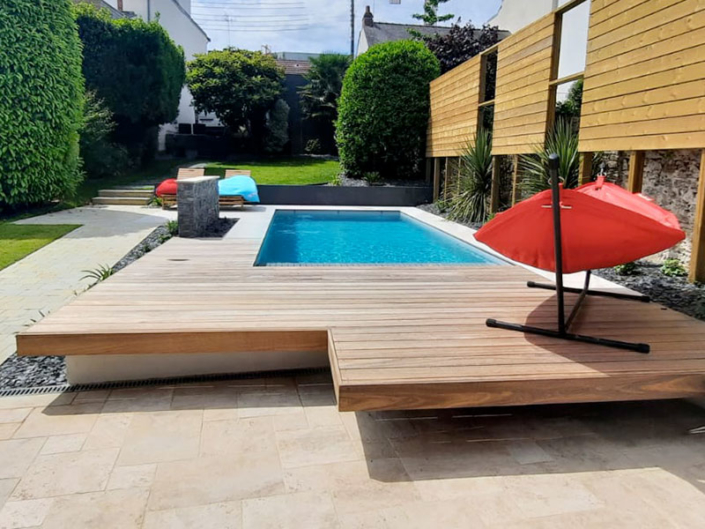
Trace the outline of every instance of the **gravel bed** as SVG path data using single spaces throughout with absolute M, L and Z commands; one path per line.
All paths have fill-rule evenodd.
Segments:
M 0 367 L 0 389 L 39 387 L 67 384 L 65 360 L 63 356 L 30 357 L 20 357 L 14 352 Z M 113 270 L 117 272 L 159 246 L 171 238 L 170 234 L 166 226 L 160 226 L 153 231 L 113 266 Z M 232 227 L 237 219 L 221 218 L 208 237 L 223 237 Z
M 359 178 L 351 178 L 344 175 L 340 175 L 339 178 L 340 187 L 425 187 L 429 185 L 423 180 L 384 180 L 379 183 L 379 185 L 371 186 L 366 180 Z M 337 184 L 328 183 L 327 186 L 332 186 Z
M 705 320 L 705 288 L 701 285 L 689 283 L 685 277 L 672 277 L 664 275 L 661 271 L 662 266 L 644 261 L 639 261 L 635 275 L 626 276 L 617 274 L 614 269 L 605 269 L 594 271 L 595 275 L 599 276 L 651 297 L 653 301 L 701 320 Z

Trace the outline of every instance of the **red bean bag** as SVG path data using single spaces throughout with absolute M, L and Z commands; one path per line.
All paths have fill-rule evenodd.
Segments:
M 155 191 L 156 197 L 161 197 L 165 195 L 177 195 L 177 179 L 167 179 L 158 185 Z

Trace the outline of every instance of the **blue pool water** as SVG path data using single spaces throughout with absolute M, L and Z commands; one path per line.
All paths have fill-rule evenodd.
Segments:
M 503 264 L 503 262 L 485 252 L 399 212 L 351 211 L 323 211 L 282 210 L 275 212 L 255 265 L 308 264 L 461 264 L 476 265 Z

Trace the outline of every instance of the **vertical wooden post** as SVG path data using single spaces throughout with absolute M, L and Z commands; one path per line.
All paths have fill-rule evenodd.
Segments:
M 640 193 L 642 190 L 645 155 L 645 151 L 632 151 L 630 156 L 629 167 L 628 190 L 633 193 Z
M 444 200 L 447 200 L 448 196 L 448 187 L 449 171 L 451 166 L 450 162 L 450 158 L 446 157 L 445 160 L 444 181 L 443 190 L 443 194 Z
M 690 282 L 705 282 L 705 149 L 701 153 L 699 181 L 696 199 L 696 209 L 693 228 L 691 256 L 689 278 Z
M 431 184 L 433 167 L 433 159 L 431 158 L 426 158 L 425 179 L 426 183 L 430 185 Z
M 435 157 L 437 158 L 433 158 L 433 202 L 438 201 L 440 193 L 441 166 L 441 158 Z
M 590 182 L 592 178 L 592 172 L 593 160 L 594 156 L 592 152 L 585 152 L 580 155 L 579 178 L 578 185 L 582 185 L 586 184 Z
M 512 188 L 512 192 L 511 205 L 513 206 L 517 203 L 518 199 L 518 195 L 519 171 L 519 155 L 513 155 L 513 165 Z
M 499 208 L 499 204 L 500 196 L 499 198 L 500 184 L 500 156 L 493 156 L 492 167 L 491 196 L 490 194 L 490 213 L 493 214 L 497 212 Z

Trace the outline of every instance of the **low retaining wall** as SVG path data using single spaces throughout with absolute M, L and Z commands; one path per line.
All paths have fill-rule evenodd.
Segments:
M 263 205 L 290 205 L 323 206 L 392 206 L 400 207 L 415 206 L 432 202 L 432 187 L 375 187 L 305 186 L 271 185 L 258 185 L 260 200 Z

